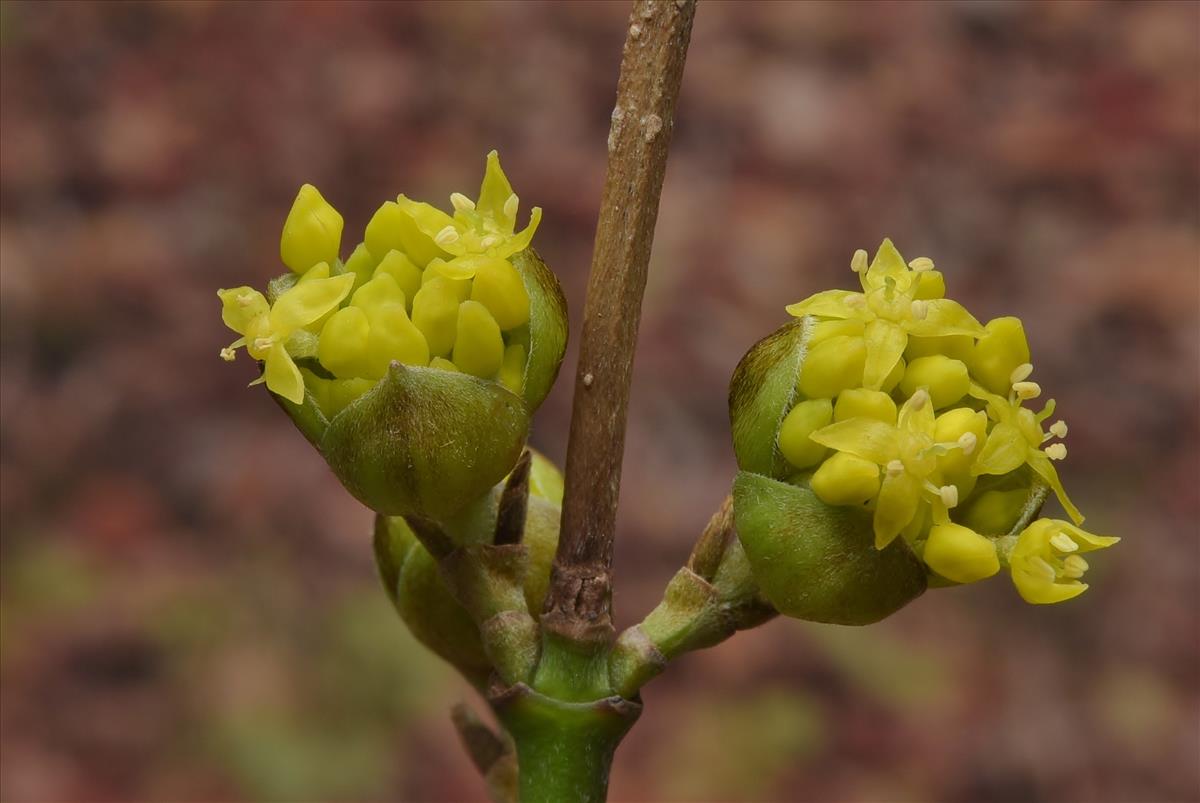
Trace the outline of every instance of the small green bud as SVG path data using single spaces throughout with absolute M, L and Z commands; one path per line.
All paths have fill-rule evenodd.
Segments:
M 412 307 L 412 321 L 425 337 L 431 354 L 444 358 L 450 354 L 454 344 L 457 331 L 460 300 L 451 280 L 438 276 L 420 288 L 416 294 Z
M 411 310 L 411 303 L 422 284 L 422 271 L 414 265 L 406 255 L 393 249 L 386 254 L 375 269 L 375 276 L 387 274 L 393 278 L 409 304 Z
M 794 407 L 784 419 L 779 432 L 779 447 L 785 458 L 796 468 L 805 468 L 820 462 L 828 451 L 825 447 L 812 441 L 809 437 L 813 432 L 829 424 L 833 414 L 832 405 L 829 399 L 816 399 L 801 402 Z
M 932 570 L 943 577 L 957 583 L 970 583 L 990 577 L 999 571 L 1000 565 L 994 541 L 981 535 L 966 527 L 954 523 L 932 526 L 924 548 L 923 559 Z
M 354 290 L 358 288 L 370 280 L 374 272 L 377 262 L 363 243 L 359 243 L 344 264 L 344 272 L 355 274 Z
M 942 409 L 961 400 L 967 393 L 969 386 L 969 379 L 967 367 L 963 362 L 940 355 L 915 358 L 908 364 L 900 384 L 901 392 L 910 397 L 920 388 L 924 387 L 928 390 L 934 409 Z
M 985 389 L 1002 396 L 1007 396 L 1013 384 L 1013 373 L 1021 366 L 1030 362 L 1030 351 L 1021 321 L 1014 317 L 1004 317 L 991 320 L 985 325 L 985 333 L 976 344 L 969 364 L 970 372 Z
M 529 300 L 521 276 L 508 260 L 488 257 L 477 269 L 471 289 L 471 299 L 480 303 L 491 313 L 502 331 L 507 331 L 525 325 L 529 320 L 530 313 Z
M 303 274 L 315 265 L 322 263 L 333 264 L 338 260 L 340 242 L 343 226 L 343 218 L 321 195 L 313 185 L 305 184 L 301 188 L 286 219 L 280 241 L 280 256 L 284 264 L 297 274 Z
M 847 453 L 838 453 L 833 455 L 818 467 L 811 479 L 810 486 L 815 494 L 826 504 L 840 506 L 862 505 L 876 496 L 880 488 L 880 471 L 877 465 L 869 461 Z
M 840 421 L 858 417 L 875 419 L 889 424 L 895 424 L 897 417 L 897 407 L 892 398 L 885 392 L 858 388 L 844 390 L 839 396 L 834 406 L 833 421 Z
M 368 373 L 366 354 L 370 335 L 370 326 L 366 313 L 359 307 L 351 306 L 336 311 L 328 320 L 322 330 L 318 346 L 318 358 L 322 366 L 339 378 L 362 377 Z
M 845 389 L 862 386 L 867 347 L 861 337 L 843 336 L 832 336 L 812 346 L 804 358 L 804 363 L 800 374 L 799 389 L 808 398 L 830 398 L 836 396 Z
M 466 301 L 460 305 L 452 360 L 464 372 L 483 378 L 495 377 L 503 362 L 504 346 L 499 326 L 485 307 L 476 301 Z

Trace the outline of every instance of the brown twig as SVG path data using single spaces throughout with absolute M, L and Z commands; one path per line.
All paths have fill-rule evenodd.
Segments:
M 605 644 L 614 636 L 611 620 L 611 563 L 631 372 L 643 293 L 676 104 L 695 11 L 695 0 L 637 0 L 631 15 L 608 142 L 609 158 L 589 277 L 566 465 L 566 481 L 561 533 L 542 621 L 547 630 L 580 644 Z

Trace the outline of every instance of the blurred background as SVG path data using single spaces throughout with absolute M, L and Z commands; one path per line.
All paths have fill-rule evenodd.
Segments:
M 249 360 L 224 364 L 216 287 L 264 283 L 279 272 L 278 232 L 299 184 L 313 181 L 345 215 L 347 251 L 378 204 L 400 192 L 444 204 L 451 190 L 476 191 L 486 151 L 497 147 L 522 201 L 547 210 L 536 245 L 561 277 L 578 331 L 628 3 L 5 3 L 0 6 L 0 480 L 0 797 L 5 801 L 153 801 L 480 800 L 483 787 L 461 751 L 446 712 L 471 689 L 413 643 L 391 611 L 372 566 L 368 512 L 352 499 L 260 388 Z M 785 320 L 783 304 L 851 280 L 850 253 L 891 236 L 906 256 L 931 255 L 976 316 L 1022 315 L 1041 380 L 1072 426 L 1064 478 L 1094 530 L 1126 539 L 1093 562 L 1092 588 L 1082 600 L 1046 609 L 1024 605 L 1006 580 L 929 594 L 881 625 L 855 630 L 780 620 L 683 661 L 645 690 L 646 712 L 616 758 L 613 801 L 1194 801 L 1200 799 L 1200 330 L 1200 6 L 1195 3 L 703 3 L 697 17 L 666 180 L 635 371 L 617 553 L 617 621 L 623 628 L 648 612 L 728 486 L 733 472 L 725 399 L 728 375 L 750 345 Z M 574 348 L 532 438 L 556 462 L 564 458 Z

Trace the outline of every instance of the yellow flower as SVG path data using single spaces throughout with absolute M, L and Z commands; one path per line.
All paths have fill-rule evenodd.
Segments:
M 1082 594 L 1089 586 L 1080 580 L 1089 567 L 1081 554 L 1109 547 L 1118 542 L 1118 537 L 1093 535 L 1066 521 L 1047 519 L 1039 519 L 1022 531 L 1012 549 L 1009 560 L 1013 582 L 1023 599 L 1030 603 L 1041 604 L 1061 602 Z
M 974 441 L 939 443 L 935 441 L 936 426 L 933 408 L 928 393 L 921 388 L 900 408 L 897 426 L 870 418 L 853 418 L 833 423 L 810 434 L 811 441 L 873 463 L 883 468 L 883 479 L 879 488 L 873 520 L 876 548 L 883 549 L 917 517 L 924 501 L 931 507 L 935 524 L 949 523 L 948 510 L 958 503 L 957 489 L 952 485 L 941 485 L 937 458 L 951 450 L 973 448 Z
M 1040 396 L 1041 390 L 1037 383 L 1025 381 L 1032 367 L 1025 363 L 1013 372 L 1012 391 L 1007 399 L 992 393 L 975 383 L 971 384 L 970 395 L 987 403 L 988 415 L 995 423 L 971 469 L 973 475 L 1004 475 L 1026 464 L 1053 489 L 1061 504 L 1076 524 L 1081 524 L 1085 518 L 1069 498 L 1052 462 L 1066 458 L 1067 449 L 1063 443 L 1054 443 L 1043 448 L 1043 444 L 1055 437 L 1064 437 L 1068 431 L 1065 422 L 1059 421 L 1052 425 L 1048 433 L 1043 431 L 1042 423 L 1054 413 L 1055 401 L 1050 399 L 1039 414 L 1021 406 L 1022 402 Z
M 254 384 L 265 382 L 269 390 L 298 405 L 304 398 L 304 380 L 287 347 L 290 338 L 337 307 L 350 291 L 354 281 L 352 273 L 330 278 L 303 279 L 281 294 L 271 306 L 261 293 L 247 286 L 217 291 L 223 305 L 222 316 L 226 326 L 243 336 L 221 352 L 222 358 L 231 361 L 237 348 L 245 347 L 252 358 L 264 362 L 263 375 Z
M 431 239 L 436 246 L 453 257 L 438 266 L 440 274 L 452 279 L 468 279 L 474 277 L 479 270 L 523 250 L 529 245 L 541 219 L 541 208 L 533 207 L 528 226 L 519 233 L 515 232 L 519 201 L 501 167 L 497 152 L 493 150 L 488 155 L 485 173 L 477 200 L 473 201 L 461 193 L 453 193 L 450 198 L 454 212 L 452 216 L 427 203 L 413 201 L 402 194 L 396 199 L 400 209 L 411 217 L 419 231 Z
M 937 337 L 956 335 L 980 336 L 985 332 L 980 323 L 958 303 L 941 297 L 944 287 L 939 273 L 932 282 L 924 278 L 935 274 L 932 261 L 926 258 L 915 259 L 908 266 L 890 240 L 885 239 L 868 267 L 864 250 L 855 253 L 851 266 L 859 276 L 863 292 L 833 290 L 821 292 L 785 308 L 794 317 L 812 316 L 859 321 L 864 324 L 863 337 L 867 349 L 862 384 L 869 389 L 880 389 L 901 358 L 908 344 L 908 336 Z

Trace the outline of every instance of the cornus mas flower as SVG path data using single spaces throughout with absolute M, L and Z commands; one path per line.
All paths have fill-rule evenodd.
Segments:
M 865 351 L 862 385 L 870 389 L 879 389 L 900 360 L 908 344 L 909 336 L 938 337 L 961 335 L 978 337 L 983 334 L 983 326 L 958 303 L 944 298 L 944 281 L 929 258 L 917 258 L 907 265 L 890 240 L 885 239 L 868 266 L 866 252 L 861 249 L 854 254 L 851 267 L 859 276 L 863 292 L 829 290 L 787 307 L 786 311 L 795 317 L 812 316 L 850 321 L 860 324 Z
M 1082 594 L 1089 586 L 1080 580 L 1089 567 L 1082 554 L 1106 548 L 1118 542 L 1120 538 L 1089 533 L 1065 521 L 1041 518 L 1022 531 L 1011 548 L 1008 558 L 1013 581 L 1022 598 L 1031 603 L 1040 604 L 1060 602 Z
M 557 374 L 566 342 L 566 306 L 555 277 L 529 245 L 542 214 L 534 208 L 528 227 L 516 232 L 519 201 L 492 151 L 476 201 L 453 192 L 448 213 L 402 195 L 382 205 L 366 225 L 362 241 L 341 261 L 342 217 L 311 184 L 302 186 L 282 228 L 279 256 L 290 271 L 271 282 L 265 296 L 248 287 L 220 291 L 225 322 L 243 337 L 221 353 L 228 360 L 240 345 L 263 364 L 263 380 L 307 437 L 319 448 L 348 489 L 376 511 L 388 515 L 447 516 L 491 488 L 513 465 L 520 453 L 532 413 L 547 394 Z
M 1064 444 L 1049 442 L 1068 433 L 1062 420 L 1042 429 L 1055 408 L 1052 401 L 1038 414 L 1022 405 L 1039 396 L 1023 328 L 1018 318 L 998 318 L 983 326 L 958 303 L 945 298 L 945 279 L 924 256 L 907 263 L 886 239 L 869 265 L 862 249 L 851 260 L 863 292 L 829 290 L 787 307 L 796 319 L 756 345 L 739 364 L 731 385 L 730 408 L 740 472 L 734 486 L 734 510 L 739 536 L 764 594 L 784 615 L 857 625 L 883 618 L 923 592 L 926 587 L 974 582 L 996 574 L 1012 552 L 1015 581 L 1024 598 L 1032 599 L 1029 582 L 1063 583 L 1087 565 L 1062 553 L 1057 563 L 1039 551 L 1037 562 L 1026 556 L 1052 524 L 1032 523 L 1051 488 L 1077 525 L 1083 517 L 1068 498 L 1052 462 L 1067 457 Z M 1038 592 L 1036 601 L 1060 601 L 1080 592 Z M 1059 548 L 1095 542 L 1075 540 L 1057 524 Z
M 236 349 L 244 346 L 251 357 L 264 363 L 263 375 L 252 384 L 266 383 L 268 389 L 295 403 L 302 402 L 304 395 L 304 382 L 288 348 L 293 335 L 332 311 L 348 294 L 353 283 L 352 276 L 328 277 L 327 265 L 323 276 L 301 281 L 278 297 L 273 305 L 259 292 L 247 286 L 217 291 L 222 303 L 222 319 L 228 327 L 243 336 L 221 351 L 222 358 L 232 362 Z M 303 345 L 292 345 L 293 351 L 301 351 Z

